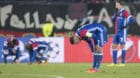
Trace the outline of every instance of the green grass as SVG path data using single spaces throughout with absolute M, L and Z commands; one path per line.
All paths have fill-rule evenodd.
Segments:
M 67 63 L 63 64 L 39 64 L 41 65 L 35 64 L 31 65 L 25 64 L 0 64 L 0 78 L 139 78 L 140 76 L 140 64 L 136 63 L 131 63 L 125 65 L 127 66 L 123 67 L 107 67 L 107 64 L 102 64 L 101 69 L 101 71 L 97 73 L 93 73 L 91 74 L 85 73 L 85 70 L 89 69 L 91 66 L 91 64 L 87 63 Z

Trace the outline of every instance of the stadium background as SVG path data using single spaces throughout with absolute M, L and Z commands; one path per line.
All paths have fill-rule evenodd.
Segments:
M 3 58 L 1 49 L 3 45 L 3 41 L 8 37 L 6 36 L 14 36 L 20 39 L 24 43 L 29 39 L 34 37 L 38 37 L 42 36 L 42 26 L 48 17 L 49 18 L 50 18 L 53 23 L 55 27 L 55 37 L 51 38 L 47 38 L 45 39 L 59 45 L 58 50 L 60 50 L 60 54 L 57 55 L 56 58 L 52 58 L 48 61 L 51 62 L 57 62 L 61 63 L 66 62 L 81 62 L 90 62 L 92 61 L 91 56 L 89 49 L 86 45 L 88 45 L 84 42 L 81 42 L 80 44 L 72 46 L 69 42 L 67 38 L 73 35 L 75 30 L 81 25 L 84 24 L 92 23 L 95 21 L 103 24 L 106 25 L 108 32 L 109 41 L 106 45 L 105 43 L 104 52 L 104 62 L 110 62 L 112 61 L 111 57 L 110 48 L 112 40 L 112 37 L 114 33 L 114 28 L 113 23 L 111 20 L 111 16 L 113 15 L 115 6 L 113 2 L 110 2 L 113 0 L 98 0 L 100 1 L 92 0 L 87 1 L 85 0 L 55 0 L 56 1 L 50 0 L 20 0 L 1 0 L 0 3 L 0 43 L 0 62 L 3 62 L 2 58 Z M 127 55 L 127 62 L 140 62 L 140 36 L 139 38 L 140 30 L 139 32 L 140 26 L 140 7 L 139 9 L 140 3 L 139 3 L 132 0 L 133 4 L 129 2 L 124 2 L 128 4 L 124 6 L 131 14 L 135 16 L 136 20 L 136 24 L 135 22 L 129 29 L 129 37 L 127 40 L 127 46 L 126 48 L 128 52 Z M 20 61 L 25 62 L 27 62 L 28 61 L 28 57 L 27 57 Z M 120 55 L 119 53 L 118 58 L 118 60 Z M 24 52 L 26 53 L 25 49 Z M 10 57 L 9 60 L 11 59 Z

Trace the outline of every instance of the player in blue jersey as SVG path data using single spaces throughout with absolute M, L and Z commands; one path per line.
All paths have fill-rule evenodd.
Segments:
M 17 39 L 13 37 L 9 37 L 4 43 L 3 50 L 4 59 L 4 63 L 7 63 L 7 57 L 10 56 L 15 56 L 14 61 L 13 59 L 12 63 L 19 63 L 20 52 L 19 41 L 18 39 L 17 41 Z
M 90 48 L 92 53 L 93 53 L 94 60 L 93 63 L 93 67 L 85 72 L 91 73 L 98 72 L 98 71 L 100 67 L 101 61 L 102 63 L 103 54 L 102 50 L 103 46 L 107 41 L 107 31 L 104 25 L 103 25 L 96 23 L 92 23 L 94 24 L 90 24 L 84 25 L 77 29 L 76 34 L 76 35 L 70 38 L 70 39 L 71 44 L 77 44 L 82 40 L 86 41 L 88 44 Z M 92 40 L 94 40 L 94 43 L 92 43 Z
M 123 8 L 121 3 L 117 2 L 116 3 L 116 11 L 113 17 L 113 21 L 115 24 L 115 29 L 116 33 L 114 37 L 112 48 L 113 63 L 107 66 L 125 66 L 125 61 L 126 53 L 125 46 L 127 35 L 127 30 L 129 25 L 133 22 L 134 22 L 134 19 L 132 15 L 131 15 Z M 117 62 L 117 48 L 120 43 L 120 49 L 121 47 L 122 54 L 121 58 L 122 58 L 121 64 L 118 65 Z
M 44 41 L 39 38 L 34 38 L 30 39 L 27 43 L 26 46 L 25 46 L 29 53 L 30 64 L 31 64 L 35 61 L 37 61 L 38 64 L 43 63 L 47 63 L 47 59 L 48 60 L 46 55 L 49 49 L 50 50 L 51 49 L 49 45 L 46 41 Z

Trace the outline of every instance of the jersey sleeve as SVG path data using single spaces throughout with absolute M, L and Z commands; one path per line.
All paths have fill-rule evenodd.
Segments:
M 32 46 L 33 50 L 37 49 L 38 45 L 37 43 L 33 43 Z
M 115 22 L 116 18 L 116 13 L 114 13 L 114 15 L 112 17 L 112 21 Z
M 135 21 L 134 17 L 131 15 L 125 10 L 123 14 L 126 20 L 127 24 L 125 25 L 129 25 Z
M 80 35 L 80 37 L 86 37 L 87 30 L 86 29 L 82 29 L 84 30 L 81 30 Z
M 88 44 L 88 45 L 92 52 L 94 52 L 93 44 L 91 40 L 89 39 L 87 40 L 86 40 Z
M 127 19 L 129 15 L 129 14 L 126 10 L 123 12 L 123 16 Z

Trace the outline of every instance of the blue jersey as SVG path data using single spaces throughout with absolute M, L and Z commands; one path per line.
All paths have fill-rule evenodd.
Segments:
M 120 10 L 115 14 L 114 14 L 113 18 L 113 22 L 115 22 L 115 29 L 116 35 L 115 35 L 113 43 L 117 44 L 121 43 L 119 44 L 125 44 L 127 33 L 127 29 L 130 23 L 131 24 L 133 21 L 134 23 L 134 18 L 129 14 L 128 13 L 123 7 L 121 10 Z
M 45 41 L 40 38 L 33 38 L 29 40 L 28 43 L 32 45 L 33 49 L 34 50 L 40 47 L 46 47 L 48 50 L 50 47 L 48 43 L 48 42 Z
M 93 23 L 95 24 L 90 24 L 84 25 L 77 29 L 76 34 L 78 36 L 82 39 L 87 41 L 92 51 L 93 51 L 92 47 L 93 47 L 91 39 L 90 41 L 91 38 L 88 37 L 88 33 L 91 33 L 92 34 L 92 38 L 94 40 L 94 44 L 97 45 L 101 46 L 102 47 L 107 41 L 107 31 L 104 25 L 99 24 L 97 23 Z
M 134 23 L 134 17 L 133 19 L 132 15 L 130 15 L 123 7 L 120 11 L 119 9 L 118 12 L 114 14 L 113 18 L 112 19 L 114 23 L 115 21 L 115 30 L 117 34 L 121 33 L 122 35 L 124 32 L 128 32 L 126 30 L 127 25 L 128 27 L 130 23 L 131 24 L 133 21 Z
M 17 40 L 18 42 L 14 45 L 13 45 L 11 40 L 10 42 L 8 38 L 7 41 L 4 42 L 3 51 L 4 58 L 4 62 L 7 63 L 7 56 L 9 56 L 14 55 L 15 57 L 13 61 L 14 62 L 19 59 L 20 55 L 20 51 L 21 51 L 19 43 L 19 40 Z
M 49 44 L 47 43 L 49 42 L 44 41 L 40 38 L 33 38 L 29 40 L 28 42 L 30 45 L 31 43 L 32 49 L 29 53 L 31 63 L 32 62 L 38 58 L 48 59 L 47 58 L 45 55 L 47 54 L 48 50 L 52 49 L 51 48 Z
M 10 45 L 11 42 L 7 41 L 4 42 L 3 51 L 3 53 L 8 55 L 14 55 L 14 52 L 16 54 L 16 53 L 20 53 L 20 47 L 18 43 L 17 45 Z M 7 51 L 5 52 L 6 49 Z M 8 52 L 7 52 L 8 51 Z M 14 51 L 15 51 L 15 52 Z

